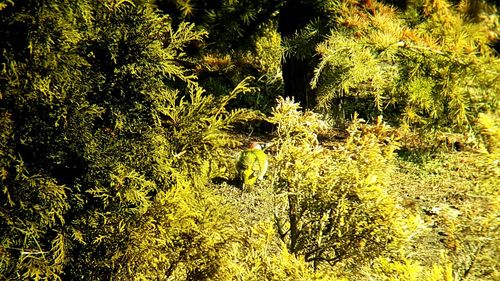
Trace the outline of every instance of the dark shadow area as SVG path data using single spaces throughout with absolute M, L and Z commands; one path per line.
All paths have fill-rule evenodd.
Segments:
M 396 151 L 397 157 L 404 161 L 411 162 L 417 164 L 422 164 L 427 162 L 436 157 L 434 153 L 431 151 L 427 149 L 415 149 L 403 148 Z
M 240 186 L 241 186 L 239 179 L 235 178 L 236 179 L 229 179 L 222 177 L 216 177 L 212 179 L 212 183 L 216 185 L 220 185 L 224 183 L 225 183 L 234 187 L 241 190 Z

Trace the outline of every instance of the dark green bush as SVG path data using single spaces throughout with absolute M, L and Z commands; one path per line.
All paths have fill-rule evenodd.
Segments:
M 216 197 L 202 196 L 204 187 L 210 178 L 221 173 L 219 166 L 227 166 L 222 148 L 238 144 L 225 131 L 241 115 L 241 111 L 226 112 L 225 105 L 239 93 L 249 91 L 245 83 L 240 84 L 229 96 L 216 99 L 198 87 L 193 72 L 181 66 L 180 61 L 186 58 L 184 50 L 190 42 L 201 40 L 205 34 L 186 22 L 173 29 L 168 16 L 157 15 L 148 5 L 126 1 L 32 2 L 18 2 L 2 10 L 2 35 L 14 37 L 3 44 L 1 111 L 1 182 L 3 195 L 0 199 L 1 277 L 9 279 L 143 279 L 176 277 L 190 279 L 217 275 L 220 253 L 236 233 L 229 225 L 230 217 L 223 207 L 217 210 L 222 217 L 213 216 L 208 206 L 219 207 Z
M 272 181 L 276 193 L 275 220 L 278 234 L 288 247 L 289 251 L 303 257 L 317 268 L 323 268 L 329 265 L 359 266 L 375 257 L 401 249 L 412 230 L 408 229 L 410 216 L 398 209 L 398 203 L 394 195 L 389 193 L 386 185 L 393 169 L 393 151 L 396 146 L 391 132 L 381 121 L 373 126 L 364 125 L 357 118 L 349 129 L 349 136 L 345 145 L 336 150 L 328 150 L 319 146 L 315 134 L 326 127 L 313 112 L 298 112 L 298 105 L 288 100 L 281 99 L 275 108 L 270 121 L 277 125 L 276 137 L 273 141 L 277 147 L 277 155 L 271 164 L 273 168 Z

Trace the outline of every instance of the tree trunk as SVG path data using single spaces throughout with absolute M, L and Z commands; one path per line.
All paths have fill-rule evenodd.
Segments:
M 309 108 L 313 107 L 314 102 L 315 98 L 311 92 L 309 85 L 310 78 L 308 74 L 313 72 L 309 66 L 309 62 L 307 60 L 295 57 L 290 57 L 285 59 L 282 63 L 282 71 L 284 83 L 284 88 L 285 96 L 289 97 L 293 97 L 295 101 L 300 103 L 303 108 Z
M 284 96 L 293 97 L 296 102 L 300 102 L 303 108 L 310 108 L 314 106 L 315 100 L 315 96 L 309 86 L 309 83 L 313 73 L 314 68 L 312 55 L 305 58 L 302 58 L 292 53 L 286 55 L 282 63 L 282 69 L 284 84 Z M 279 32 L 284 39 L 294 35 L 314 18 L 318 12 L 313 1 L 301 0 L 289 0 L 280 8 L 279 28 Z M 316 47 L 313 45 L 308 48 Z
M 297 206 L 298 204 L 297 195 L 293 194 L 289 194 L 291 195 L 288 195 L 289 206 L 288 213 L 289 211 L 290 233 L 290 239 L 289 250 L 291 253 L 295 253 L 298 249 L 296 249 L 299 234 L 298 225 Z

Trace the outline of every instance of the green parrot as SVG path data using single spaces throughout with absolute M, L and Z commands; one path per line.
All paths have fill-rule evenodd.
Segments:
M 262 180 L 267 170 L 268 166 L 268 157 L 257 142 L 252 142 L 241 154 L 237 163 L 236 167 L 240 181 L 242 185 L 242 189 L 255 184 L 258 180 Z

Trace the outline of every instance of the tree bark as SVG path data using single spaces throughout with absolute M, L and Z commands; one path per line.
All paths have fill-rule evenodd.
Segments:
M 314 102 L 315 98 L 313 93 L 309 86 L 310 79 L 308 74 L 312 73 L 313 69 L 309 65 L 309 59 L 303 59 L 295 57 L 291 57 L 285 59 L 282 63 L 282 71 L 284 83 L 284 90 L 285 96 L 289 97 L 293 97 L 295 101 L 300 103 L 303 108 L 310 108 L 314 106 Z
M 289 211 L 290 233 L 290 239 L 289 250 L 291 253 L 295 253 L 298 249 L 296 249 L 296 246 L 299 234 L 298 225 L 297 206 L 298 204 L 297 195 L 293 194 L 289 194 L 291 195 L 288 195 L 289 206 L 288 213 Z
M 282 69 L 284 84 L 284 96 L 293 97 L 295 101 L 300 103 L 304 108 L 313 108 L 315 101 L 315 96 L 310 87 L 309 84 L 314 68 L 312 57 L 302 58 L 292 53 L 286 55 L 282 63 Z M 281 7 L 280 11 L 279 24 L 278 29 L 283 39 L 289 38 L 295 34 L 317 16 L 318 10 L 314 1 L 300 0 L 289 0 Z M 311 49 L 315 46 L 309 46 Z

